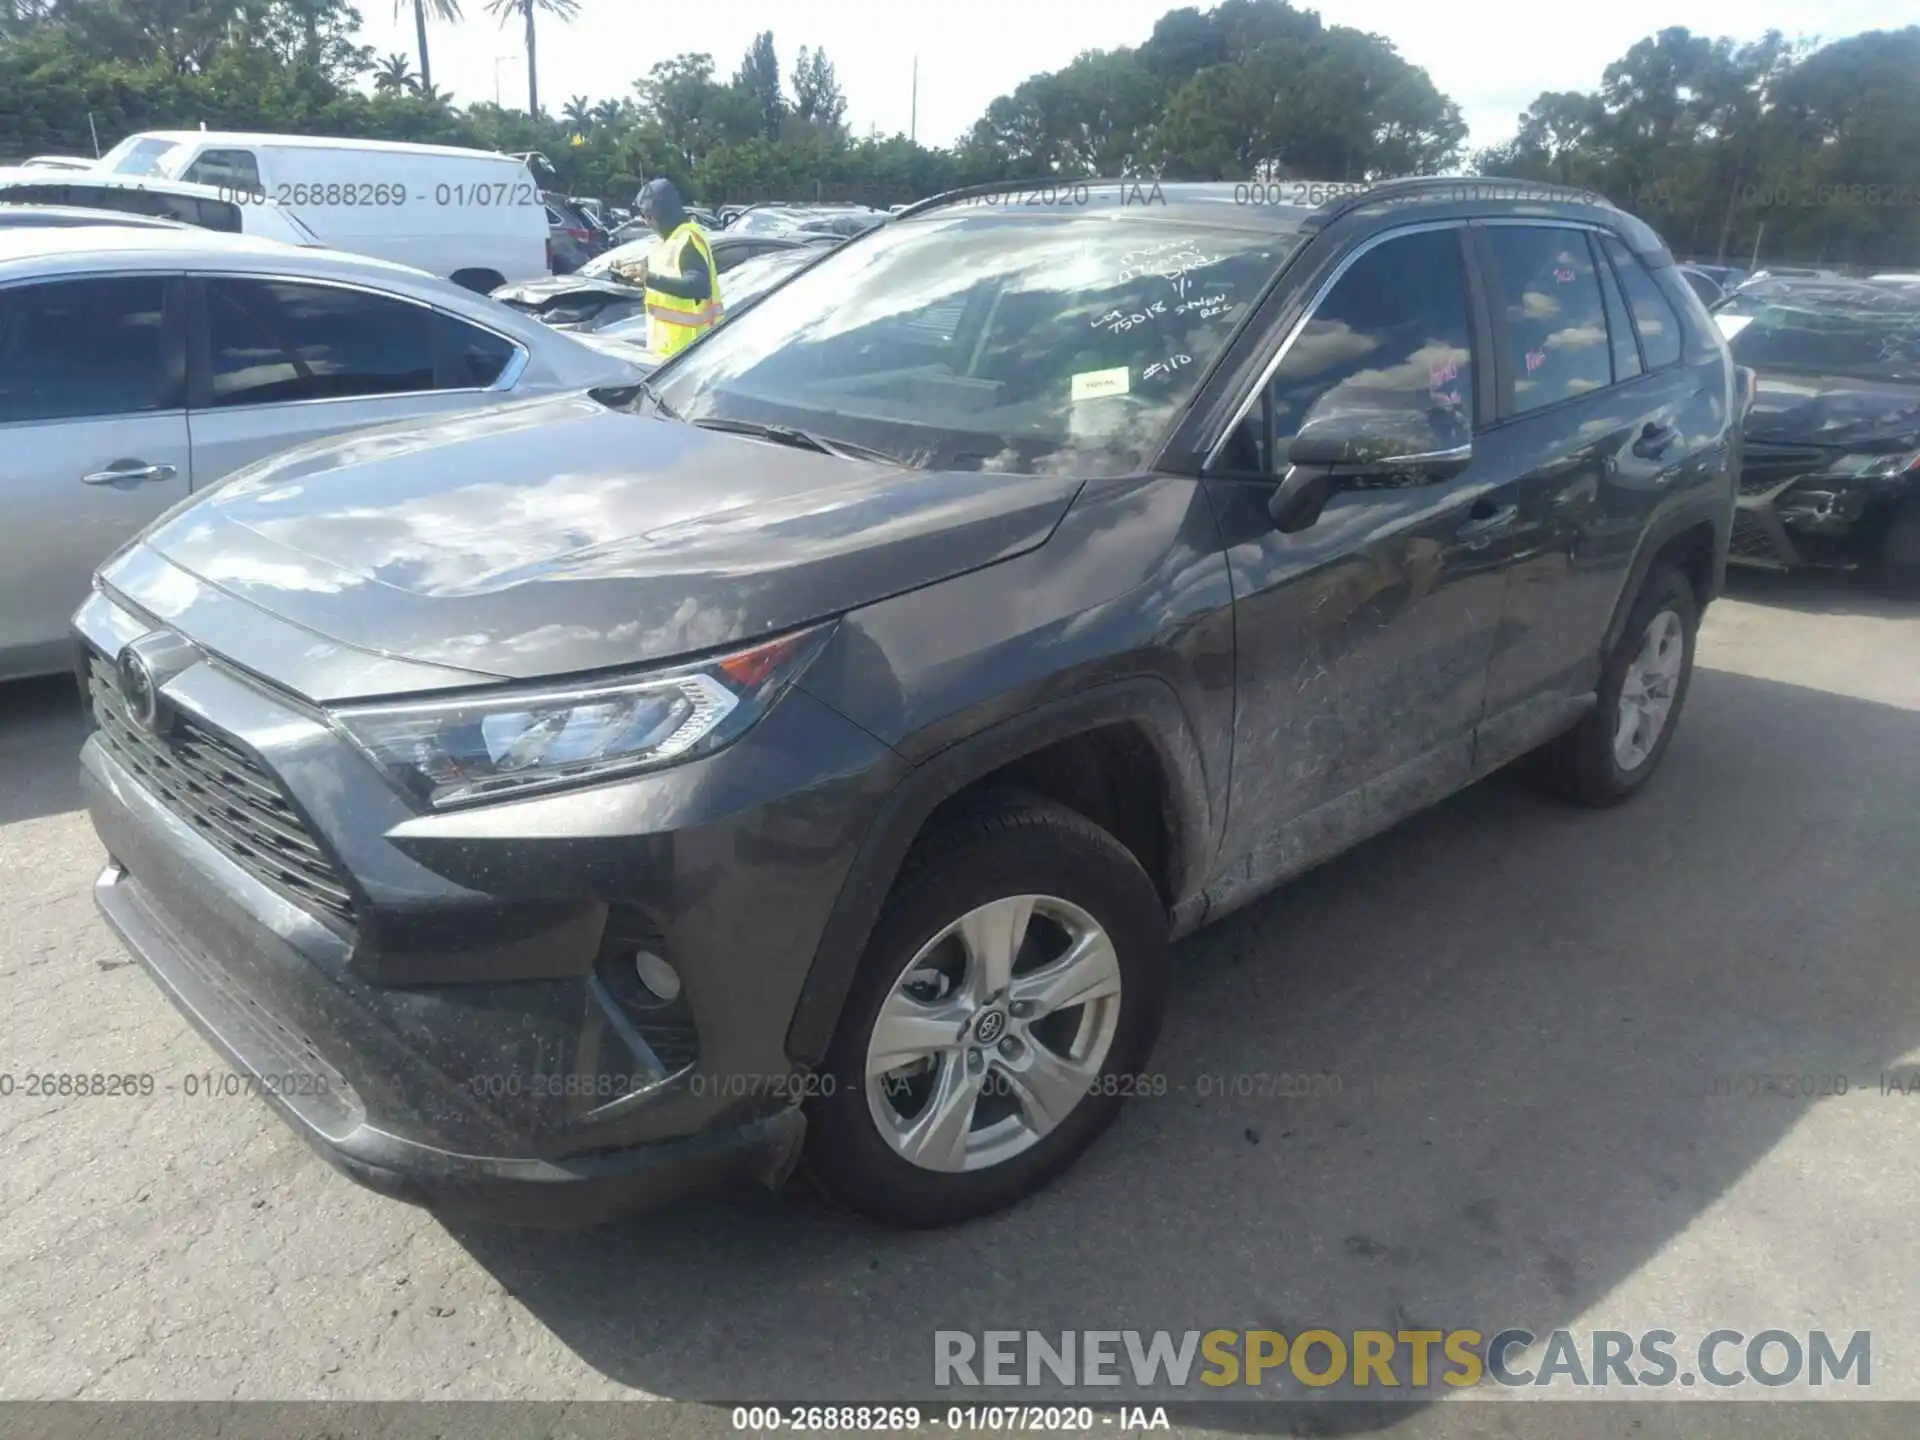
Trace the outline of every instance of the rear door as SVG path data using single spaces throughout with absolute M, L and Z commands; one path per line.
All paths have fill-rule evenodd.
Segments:
M 1718 429 L 1695 411 L 1702 377 L 1683 363 L 1680 321 L 1640 262 L 1611 233 L 1567 222 L 1476 222 L 1475 237 L 1493 314 L 1498 417 L 1479 442 L 1490 461 L 1519 478 L 1518 551 L 1506 593 L 1475 760 L 1481 770 L 1519 756 L 1565 726 L 1597 684 L 1603 638 L 1652 514 L 1672 492 Z M 1613 250 L 1632 268 L 1624 281 L 1611 256 Z
M 175 276 L 129 275 L 37 281 L 0 288 L 0 500 L 5 502 L 5 525 L 0 530 L 0 676 L 60 667 L 68 619 L 87 593 L 92 572 L 114 549 L 190 491 L 191 467 L 185 411 L 182 286 Z
M 1475 429 L 1485 345 L 1461 223 L 1412 227 L 1363 243 L 1293 334 L 1262 394 L 1208 469 L 1208 485 L 1224 534 L 1236 608 L 1237 691 L 1232 792 L 1223 883 L 1258 887 L 1339 850 L 1467 781 L 1510 554 L 1506 536 L 1517 511 L 1512 476 L 1478 450 Z M 1433 427 L 1436 452 L 1474 441 L 1477 450 L 1466 469 L 1449 480 L 1416 479 L 1337 492 L 1314 523 L 1294 533 L 1278 532 L 1266 508 L 1286 470 L 1286 447 L 1307 418 L 1359 410 L 1426 420 Z
M 297 444 L 391 421 L 458 412 L 506 398 L 492 386 L 511 379 L 520 352 L 516 342 L 404 298 L 344 285 L 249 276 L 205 276 L 190 281 L 189 414 L 198 483 L 208 483 L 243 465 Z

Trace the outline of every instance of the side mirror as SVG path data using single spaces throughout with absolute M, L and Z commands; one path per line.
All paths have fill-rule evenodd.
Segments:
M 1386 411 L 1332 415 L 1308 420 L 1290 443 L 1287 454 L 1290 470 L 1269 502 L 1269 513 L 1278 529 L 1291 534 L 1314 523 L 1333 494 L 1365 484 L 1405 486 L 1435 483 L 1459 475 L 1473 459 L 1471 441 L 1449 446 L 1446 435 L 1424 411 Z

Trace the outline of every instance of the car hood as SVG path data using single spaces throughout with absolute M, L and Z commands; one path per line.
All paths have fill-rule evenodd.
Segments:
M 643 375 L 662 363 L 663 357 L 647 348 L 645 327 L 637 326 L 631 330 L 620 333 L 581 330 L 570 327 L 554 327 L 571 335 L 576 341 L 612 358 L 618 359 L 638 368 Z
M 589 394 L 571 394 L 429 424 L 395 425 L 301 448 L 244 470 L 160 521 L 102 575 L 109 585 L 152 569 L 139 553 L 156 554 L 205 585 L 311 633 L 384 659 L 453 668 L 470 675 L 531 678 L 651 662 L 749 641 L 1012 557 L 1044 543 L 1080 488 L 1077 479 L 969 472 L 928 472 L 836 457 L 610 408 Z M 295 674 L 268 676 L 306 694 Z M 156 614 L 176 610 L 129 595 Z
M 528 306 L 540 306 L 562 296 L 597 292 L 620 296 L 644 297 L 644 289 L 624 284 L 610 276 L 576 274 L 547 277 L 502 286 L 491 292 L 492 298 L 510 304 Z
M 1760 373 L 1754 405 L 1745 425 L 1746 438 L 1760 443 L 1872 451 L 1920 448 L 1920 386 L 1845 377 L 1774 373 Z

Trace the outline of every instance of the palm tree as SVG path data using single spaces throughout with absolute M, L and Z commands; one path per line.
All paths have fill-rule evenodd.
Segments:
M 413 73 L 409 57 L 400 53 L 391 53 L 378 65 L 375 77 L 375 90 L 384 94 L 397 94 L 418 88 L 418 80 Z
M 562 115 L 574 135 L 585 136 L 590 132 L 595 123 L 595 110 L 587 95 L 574 95 L 563 108 Z
M 448 22 L 460 22 L 463 18 L 460 0 L 395 0 L 395 15 L 410 7 L 414 14 L 420 63 L 420 84 L 430 87 L 432 83 L 427 31 L 427 22 L 430 13 L 433 18 Z
M 503 27 L 511 16 L 518 15 L 524 17 L 526 50 L 529 73 L 529 115 L 536 117 L 540 114 L 537 85 L 536 14 L 542 10 L 566 22 L 577 18 L 581 0 L 487 0 L 488 11 L 499 16 Z

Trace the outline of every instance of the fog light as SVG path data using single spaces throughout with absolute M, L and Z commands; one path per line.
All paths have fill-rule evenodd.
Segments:
M 667 961 L 650 951 L 640 950 L 635 953 L 635 971 L 642 985 L 661 1001 L 670 1003 L 678 998 L 682 989 L 682 982 L 677 972 Z

